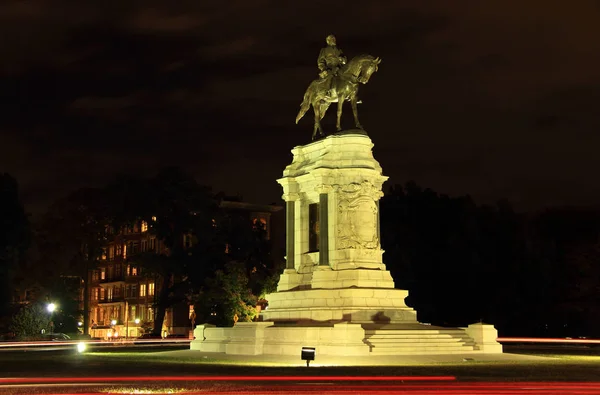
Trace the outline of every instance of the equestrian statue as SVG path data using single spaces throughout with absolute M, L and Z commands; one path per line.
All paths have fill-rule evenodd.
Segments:
M 320 71 L 319 77 L 310 84 L 304 95 L 300 110 L 296 118 L 297 124 L 312 104 L 314 115 L 314 129 L 312 137 L 313 141 L 317 136 L 317 131 L 323 136 L 325 135 L 320 123 L 331 103 L 338 102 L 336 127 L 337 131 L 341 131 L 341 121 L 342 109 L 344 101 L 350 101 L 352 107 L 356 128 L 363 129 L 358 119 L 357 108 L 358 100 L 357 96 L 359 83 L 366 84 L 373 73 L 377 71 L 381 60 L 370 55 L 360 55 L 355 57 L 347 63 L 346 58 L 336 44 L 336 37 L 330 34 L 326 39 L 327 46 L 320 51 L 317 64 Z

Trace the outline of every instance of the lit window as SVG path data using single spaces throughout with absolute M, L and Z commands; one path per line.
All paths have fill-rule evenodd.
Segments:
M 113 297 L 113 289 L 112 287 L 107 289 L 107 297 L 108 301 L 112 301 Z
M 123 244 L 123 258 L 125 259 L 127 256 L 127 245 L 125 244 Z
M 131 275 L 133 276 L 137 276 L 138 273 L 137 268 L 136 266 L 135 266 L 131 268 Z
M 149 283 L 148 286 L 148 295 L 150 296 L 154 295 L 154 291 L 155 287 L 154 289 L 155 284 L 153 283 Z
M 106 269 L 104 268 L 102 268 L 100 274 L 100 278 L 101 280 L 105 280 L 106 278 Z
M 122 255 L 122 248 L 121 244 L 117 244 L 116 246 L 116 250 L 115 254 L 117 257 L 121 257 Z
M 140 287 L 140 297 L 142 297 L 146 296 L 146 284 L 141 284 Z
M 107 252 L 106 248 L 102 248 L 102 252 L 101 257 L 102 260 L 106 260 L 107 258 Z
M 146 221 L 142 221 L 141 224 L 141 232 L 147 232 L 148 230 L 148 223 Z
M 151 218 L 153 222 L 156 222 L 157 218 L 156 216 L 152 216 L 152 218 Z
M 186 249 L 191 247 L 192 245 L 192 239 L 191 235 L 187 234 L 183 236 L 183 247 Z
M 132 266 L 128 265 L 126 267 L 126 275 L 129 276 L 131 275 L 131 267 Z

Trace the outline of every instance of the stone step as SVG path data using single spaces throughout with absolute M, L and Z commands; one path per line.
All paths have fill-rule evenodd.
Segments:
M 474 352 L 474 342 L 462 329 L 446 329 L 442 328 L 420 329 L 407 329 L 388 327 L 381 327 L 379 328 L 365 328 L 365 343 L 369 345 L 371 354 L 380 355 L 399 355 L 422 354 L 440 354 Z
M 430 335 L 434 336 L 439 335 L 465 335 L 464 331 L 459 329 L 455 330 L 420 330 L 406 329 L 408 330 L 400 329 L 388 329 L 383 328 L 379 329 L 365 329 L 365 335 L 382 334 L 392 334 L 413 335 L 417 336 Z
M 395 333 L 391 333 L 379 332 L 371 334 L 366 332 L 365 336 L 371 338 L 408 338 L 406 339 L 415 338 L 430 338 L 434 339 L 439 338 L 469 338 L 466 334 L 462 333 L 456 334 L 417 334 Z
M 428 355 L 451 354 L 466 354 L 475 353 L 479 352 L 471 347 L 466 347 L 459 349 L 434 349 L 430 350 L 416 349 L 409 350 L 391 349 L 372 349 L 370 354 L 373 355 Z
M 473 345 L 457 344 L 430 344 L 426 345 L 422 344 L 391 344 L 372 344 L 368 345 L 374 350 L 377 349 L 392 349 L 390 348 L 399 349 L 404 349 L 411 350 L 409 349 L 432 350 L 436 349 L 440 350 L 445 349 L 451 350 L 456 349 L 473 349 Z
M 470 344 L 473 343 L 471 339 L 453 338 L 416 338 L 412 339 L 406 338 L 374 338 L 366 338 L 365 340 L 371 343 L 410 343 L 441 343 L 445 344 L 462 343 L 466 343 Z

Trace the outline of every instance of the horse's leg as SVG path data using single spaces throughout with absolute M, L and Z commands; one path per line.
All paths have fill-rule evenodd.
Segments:
M 320 120 L 322 120 L 328 109 L 331 103 L 327 102 L 328 101 L 323 101 L 320 107 Z
M 319 105 L 319 124 L 318 122 L 320 134 L 325 137 L 325 134 L 321 126 L 321 125 L 320 121 L 323 119 L 330 104 L 330 103 L 325 100 L 322 100 Z
M 363 129 L 360 123 L 358 118 L 357 103 L 358 99 L 357 98 L 357 94 L 354 94 L 351 99 L 351 103 L 354 117 L 356 127 L 360 129 Z
M 344 97 L 342 94 L 338 94 L 337 99 L 338 101 L 337 112 L 336 129 L 338 132 L 341 131 L 341 119 L 343 107 Z
M 313 141 L 315 139 L 317 134 L 317 130 L 321 130 L 319 119 L 320 114 L 319 113 L 319 105 L 314 103 L 313 102 L 314 121 L 314 128 L 312 138 Z
M 321 136 L 325 136 L 325 134 L 322 128 L 320 121 L 323 117 L 323 115 L 322 115 L 318 118 L 317 123 L 319 132 Z

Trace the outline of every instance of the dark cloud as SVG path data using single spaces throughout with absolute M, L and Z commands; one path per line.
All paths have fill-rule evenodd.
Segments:
M 308 142 L 312 127 L 310 115 L 294 126 L 294 119 L 303 93 L 311 79 L 316 77 L 316 57 L 328 33 L 336 33 L 340 47 L 350 56 L 367 52 L 384 59 L 379 71 L 361 91 L 360 115 L 375 144 L 375 152 L 392 184 L 414 179 L 421 184 L 449 194 L 471 194 L 484 203 L 507 197 L 523 209 L 552 204 L 595 204 L 600 198 L 600 184 L 593 179 L 593 169 L 600 168 L 597 106 L 600 98 L 599 2 L 582 0 L 566 6 L 563 1 L 410 1 L 282 2 L 273 0 L 205 2 L 122 1 L 84 2 L 69 0 L 6 1 L 0 4 L 0 98 L 3 110 L 0 120 L 0 167 L 19 178 L 29 207 L 37 211 L 54 198 L 78 186 L 102 184 L 119 172 L 150 174 L 165 165 L 184 165 L 204 183 L 258 202 L 278 201 L 281 192 L 275 181 L 291 158 L 290 148 Z M 324 124 L 331 130 L 333 121 L 330 116 Z M 342 122 L 350 127 L 350 116 Z

